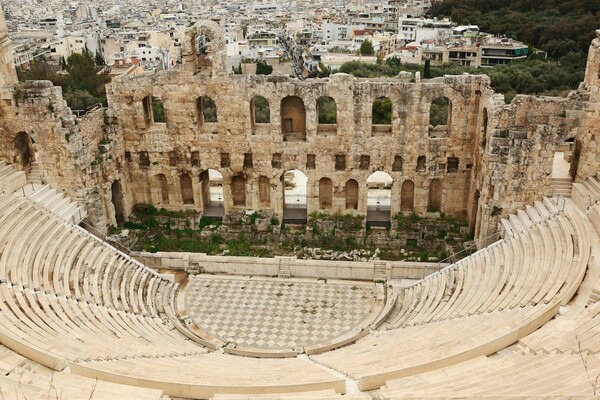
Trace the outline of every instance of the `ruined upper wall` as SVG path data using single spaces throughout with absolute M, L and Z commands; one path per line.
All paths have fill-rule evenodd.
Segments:
M 584 81 L 587 91 L 596 96 L 600 96 L 600 30 L 596 30 L 597 38 L 593 40 L 589 50 L 585 76 Z
M 14 64 L 12 52 L 12 45 L 10 40 L 8 37 L 8 33 L 1 2 L 0 5 L 0 88 L 4 87 L 8 87 L 18 82 L 18 80 Z

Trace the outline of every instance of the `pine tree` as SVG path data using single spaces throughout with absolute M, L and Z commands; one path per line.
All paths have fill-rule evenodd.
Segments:
M 98 50 L 95 55 L 95 62 L 97 66 L 103 66 L 106 64 L 104 59 L 102 55 Z
M 427 59 L 425 60 L 423 78 L 426 79 L 430 79 L 432 78 L 431 69 L 431 64 L 430 59 Z

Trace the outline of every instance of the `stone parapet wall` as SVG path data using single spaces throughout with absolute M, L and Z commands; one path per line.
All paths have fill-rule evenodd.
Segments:
M 202 253 L 194 253 L 160 252 L 156 253 L 136 252 L 132 256 L 152 268 L 163 270 L 185 271 L 195 273 L 271 276 L 278 276 L 280 261 L 289 262 L 291 277 L 358 280 L 374 280 L 375 262 L 347 262 L 312 260 L 303 260 L 290 257 L 259 258 L 253 257 L 210 256 Z M 379 264 L 385 264 L 387 279 L 421 279 L 439 270 L 448 265 L 443 263 L 427 263 L 392 261 L 375 261 Z

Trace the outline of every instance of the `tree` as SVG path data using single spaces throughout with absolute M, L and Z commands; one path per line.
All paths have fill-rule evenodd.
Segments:
M 331 73 L 331 68 L 324 65 L 323 63 L 319 62 L 318 67 L 318 71 L 317 75 L 319 78 L 323 78 L 328 77 Z
M 95 55 L 95 62 L 97 66 L 102 66 L 106 65 L 105 61 L 102 55 L 98 50 Z
M 432 78 L 431 71 L 431 63 L 429 59 L 427 59 L 425 60 L 423 78 L 426 79 L 430 79 Z
M 263 61 L 258 61 L 256 67 L 256 74 L 259 75 L 268 75 L 272 73 L 273 71 L 273 67 L 269 65 L 268 65 Z
M 373 46 L 370 40 L 367 39 L 362 42 L 359 51 L 361 55 L 366 56 L 371 56 L 375 54 Z

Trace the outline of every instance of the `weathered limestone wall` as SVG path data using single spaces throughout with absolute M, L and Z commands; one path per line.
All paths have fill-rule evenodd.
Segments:
M 340 73 L 325 79 L 300 81 L 281 76 L 244 76 L 228 74 L 220 30 L 213 22 L 198 23 L 186 35 L 184 68 L 135 77 L 118 77 L 107 88 L 109 107 L 76 119 L 62 99 L 61 90 L 45 80 L 13 85 L 14 68 L 0 71 L 5 86 L 0 93 L 0 157 L 9 162 L 22 165 L 23 146 L 15 143 L 18 133 L 25 132 L 30 138 L 44 179 L 88 206 L 89 223 L 101 229 L 126 219 L 135 204 L 146 203 L 169 209 L 204 209 L 207 197 L 206 170 L 213 169 L 223 173 L 224 213 L 245 210 L 267 210 L 282 218 L 284 203 L 284 172 L 297 168 L 308 176 L 307 210 L 366 216 L 367 212 L 367 178 L 375 171 L 385 171 L 394 179 L 391 188 L 391 215 L 404 211 L 422 213 L 439 201 L 439 211 L 468 220 L 480 244 L 497 229 L 498 219 L 549 193 L 554 152 L 566 139 L 574 139 L 573 180 L 580 181 L 600 170 L 599 150 L 596 137 L 600 134 L 600 30 L 590 49 L 585 81 L 566 98 L 518 96 L 508 105 L 491 90 L 487 76 L 449 76 L 428 80 L 412 79 L 409 73 L 393 79 L 359 79 Z M 446 127 L 430 127 L 429 112 L 433 100 L 443 96 L 450 100 L 450 115 Z M 372 104 L 380 96 L 392 100 L 392 125 L 372 125 Z M 320 96 L 332 96 L 337 106 L 337 124 L 319 125 L 317 104 Z M 256 96 L 268 99 L 270 123 L 254 123 L 252 99 Z M 217 106 L 217 122 L 207 122 L 197 99 L 209 96 Z M 163 101 L 167 123 L 153 123 L 150 97 Z M 284 120 L 291 114 L 293 128 Z M 357 183 L 358 195 L 351 190 Z
M 203 207 L 200 180 L 201 173 L 209 168 L 220 171 L 224 177 L 225 211 L 264 208 L 259 199 L 258 179 L 265 176 L 270 184 L 270 201 L 267 208 L 281 216 L 283 209 L 283 172 L 297 168 L 308 176 L 308 213 L 319 210 L 318 182 L 322 178 L 330 178 L 333 184 L 333 203 L 328 212 L 366 214 L 366 178 L 377 169 L 389 173 L 393 179 L 391 209 L 392 215 L 400 211 L 402 182 L 410 180 L 415 184 L 414 210 L 421 213 L 428 209 L 428 192 L 432 179 L 439 179 L 442 183 L 442 212 L 465 218 L 471 170 L 473 163 L 473 143 L 482 100 L 490 97 L 489 80 L 486 76 L 456 76 L 415 83 L 395 79 L 361 80 L 340 73 L 328 79 L 301 82 L 284 77 L 247 76 L 233 75 L 217 79 L 181 71 L 172 71 L 149 76 L 116 79 L 108 88 L 109 100 L 122 133 L 124 150 L 128 152 L 126 202 L 128 210 L 136 203 L 149 203 L 168 208 Z M 282 100 L 291 95 L 301 99 L 306 113 L 306 140 L 285 140 L 282 117 L 287 111 L 282 109 Z M 451 127 L 446 137 L 429 137 L 429 108 L 432 101 L 441 96 L 447 97 L 452 103 Z M 373 100 L 384 95 L 392 100 L 392 124 L 389 132 L 372 131 L 371 116 Z M 317 122 L 317 99 L 322 96 L 331 96 L 337 103 L 337 125 L 323 133 Z M 166 123 L 148 123 L 142 102 L 147 95 L 162 99 L 166 115 Z M 271 123 L 258 127 L 252 122 L 251 99 L 259 94 L 269 101 Z M 195 101 L 202 96 L 210 96 L 216 102 L 218 123 L 203 123 Z M 242 205 L 233 205 L 230 183 L 236 175 L 246 179 L 246 202 Z M 359 182 L 359 201 L 357 210 L 346 210 L 345 186 L 350 178 Z M 189 174 L 193 181 L 194 205 L 186 206 L 182 203 L 179 176 Z M 162 202 L 156 178 L 160 173 L 166 176 L 169 189 L 169 205 Z M 456 172 L 447 172 L 447 157 L 457 157 L 460 163 Z M 422 171 L 417 171 L 417 158 L 424 155 L 427 161 Z M 252 155 L 252 167 L 244 166 L 244 153 Z M 307 155 L 315 155 L 315 167 L 307 166 Z M 336 156 L 345 156 L 345 166 L 336 166 Z M 192 152 L 199 152 L 199 163 L 192 165 Z M 397 156 L 402 158 L 401 168 L 392 166 Z M 368 165 L 359 165 L 363 156 L 369 157 Z M 149 156 L 148 165 L 142 165 L 145 155 Z M 297 114 L 299 108 L 295 103 L 291 112 Z M 228 155 L 229 165 L 223 161 L 223 153 Z
M 600 171 L 600 149 L 597 142 L 600 132 L 600 31 L 596 31 L 599 37 L 593 41 L 590 50 L 585 82 L 566 98 L 526 96 L 517 96 L 510 105 L 501 105 L 494 99 L 485 107 L 488 115 L 487 138 L 484 142 L 482 136 L 484 128 L 480 126 L 481 169 L 476 171 L 474 188 L 481 191 L 478 237 L 483 238 L 497 231 L 498 220 L 544 196 L 552 194 L 550 185 L 554 155 L 560 145 L 570 138 L 574 140 L 574 161 L 571 166 L 574 182 L 580 182 Z

